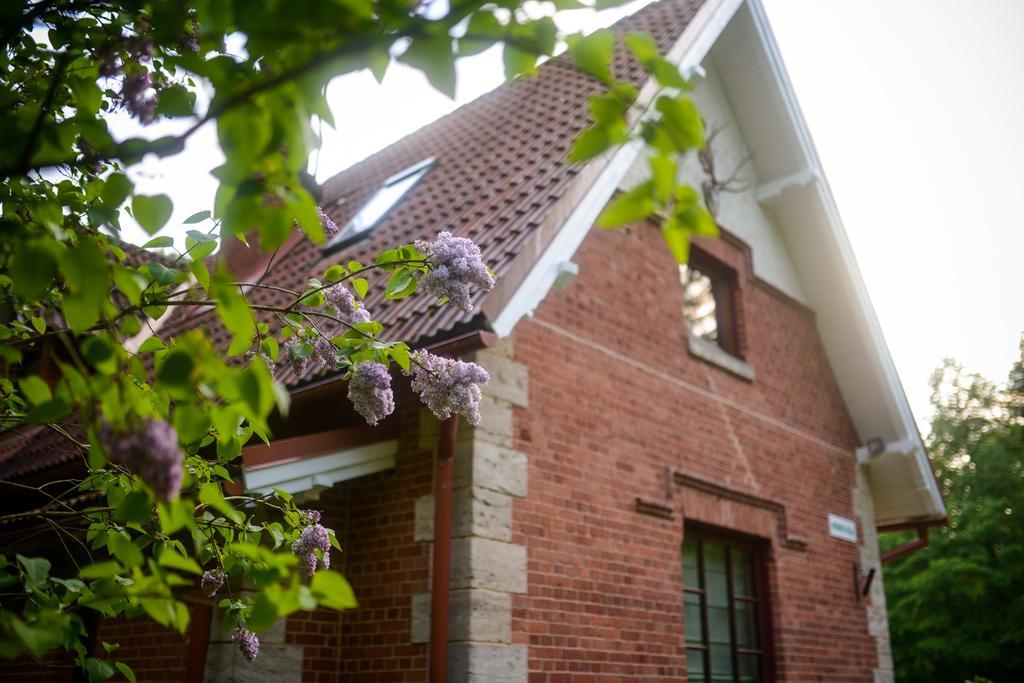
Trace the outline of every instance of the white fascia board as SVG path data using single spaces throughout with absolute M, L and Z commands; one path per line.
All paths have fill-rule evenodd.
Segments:
M 786 70 L 760 0 L 747 0 L 778 88 L 784 99 L 786 108 L 813 177 L 813 182 L 818 198 L 828 217 L 828 235 L 837 247 L 843 267 L 836 275 L 847 278 L 856 300 L 857 324 L 866 332 L 865 337 L 869 342 L 865 350 L 870 362 L 884 379 L 903 434 L 900 441 L 913 443 L 916 447 L 907 456 L 912 457 L 927 490 L 935 514 L 939 517 L 945 515 L 945 506 L 907 399 L 859 270 L 836 204 Z
M 508 336 L 521 318 L 531 315 L 551 290 L 559 275 L 560 264 L 570 260 L 638 157 L 643 148 L 642 142 L 634 140 L 614 151 L 606 166 L 574 209 L 503 308 L 492 322 L 493 331 L 500 337 Z M 736 11 L 744 0 L 707 0 L 665 56 L 683 72 L 696 70 Z
M 292 494 L 321 487 L 328 488 L 343 481 L 393 468 L 398 449 L 398 441 L 392 440 L 370 444 L 311 458 L 251 469 L 242 468 L 246 491 L 263 494 L 272 492 L 276 487 Z

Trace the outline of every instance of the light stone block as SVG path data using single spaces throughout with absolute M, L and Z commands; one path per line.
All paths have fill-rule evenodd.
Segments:
M 528 368 L 524 365 L 500 356 L 487 353 L 480 353 L 477 357 L 477 362 L 486 369 L 490 376 L 490 381 L 482 386 L 483 395 L 504 401 L 514 406 L 524 408 L 528 406 L 529 395 L 528 386 Z
M 526 576 L 527 558 L 526 546 L 489 539 L 474 537 L 452 539 L 452 563 L 450 585 L 452 589 L 467 588 L 478 588 L 515 593 L 525 593 L 527 586 Z
M 472 486 L 488 489 L 517 497 L 526 497 L 528 490 L 528 459 L 525 453 L 482 441 L 473 443 L 471 448 L 461 449 L 456 457 L 454 480 L 456 488 Z
M 482 440 L 508 448 L 512 447 L 514 443 L 513 422 L 513 406 L 505 401 L 489 396 L 483 396 L 480 403 L 480 409 L 481 419 L 479 423 L 474 429 L 474 441 L 478 442 Z
M 261 642 L 260 654 L 253 663 L 248 662 L 242 654 L 237 645 L 231 642 L 217 642 L 209 644 L 204 680 L 210 683 L 300 683 L 302 679 L 303 650 L 301 646 L 278 643 L 265 643 Z
M 449 646 L 448 682 L 457 683 L 526 683 L 528 672 L 528 649 L 526 645 L 506 645 L 475 643 L 454 643 Z
M 510 542 L 512 535 L 512 498 L 506 494 L 477 487 L 457 490 L 455 494 L 453 517 L 453 537 L 475 536 Z
M 412 594 L 411 602 L 410 643 L 414 644 L 430 642 L 430 634 L 431 592 Z
M 450 597 L 450 641 L 464 641 L 506 643 L 511 643 L 511 622 L 512 612 L 511 595 L 508 593 L 476 589 L 452 591 Z
M 416 499 L 415 503 L 414 522 L 414 541 L 419 542 L 428 542 L 433 540 L 434 530 L 434 519 L 435 513 L 434 498 L 433 494 L 427 494 Z

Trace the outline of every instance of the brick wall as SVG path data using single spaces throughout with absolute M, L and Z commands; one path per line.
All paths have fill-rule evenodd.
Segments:
M 530 368 L 529 407 L 515 410 L 515 448 L 529 455 L 529 496 L 513 503 L 513 540 L 528 547 L 528 591 L 513 598 L 513 642 L 529 645 L 530 680 L 680 680 L 685 674 L 679 549 L 686 519 L 770 539 L 769 581 L 779 680 L 868 681 L 877 662 L 875 642 L 869 635 L 863 603 L 852 593 L 850 564 L 858 559 L 858 547 L 827 536 L 826 516 L 830 512 L 853 518 L 856 438 L 808 310 L 751 277 L 748 251 L 735 239 L 712 240 L 701 246 L 737 271 L 744 353 L 757 375 L 753 383 L 689 354 L 677 272 L 655 228 L 637 225 L 629 230 L 590 233 L 576 257 L 581 273 L 566 291 L 549 295 L 532 318 L 522 321 L 515 332 L 515 360 Z M 786 547 L 780 537 L 779 511 L 666 482 L 666 466 L 712 483 L 724 490 L 772 502 L 786 514 L 786 535 L 801 540 Z M 636 498 L 655 500 L 672 512 L 672 520 L 637 513 Z

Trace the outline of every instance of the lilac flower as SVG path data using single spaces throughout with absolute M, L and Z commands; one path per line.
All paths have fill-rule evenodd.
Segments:
M 154 121 L 157 102 L 157 98 L 152 89 L 152 80 L 148 71 L 140 74 L 128 76 L 124 79 L 120 96 L 125 108 L 143 124 L 148 124 Z
M 365 361 L 354 366 L 353 370 L 348 382 L 348 397 L 357 412 L 365 418 L 368 424 L 375 425 L 393 412 L 395 406 L 391 384 L 391 378 L 387 367 L 383 364 L 371 361 Z
M 356 302 L 354 296 L 343 283 L 339 282 L 323 290 L 327 304 L 335 308 L 339 318 L 346 319 L 352 316 L 356 310 Z
M 317 209 L 321 222 L 325 236 L 328 241 L 332 239 L 340 232 L 340 228 L 335 222 L 323 209 L 318 206 Z
M 337 364 L 337 347 L 328 339 L 317 333 L 313 338 L 303 340 L 293 336 L 285 342 L 282 350 L 285 354 L 285 358 L 280 360 L 280 362 L 290 361 L 296 374 L 301 377 L 306 375 L 311 369 L 316 370 L 323 368 L 333 369 Z M 296 350 L 300 343 L 305 343 L 312 347 L 312 352 L 304 357 L 296 356 Z
M 108 78 L 112 78 L 121 74 L 121 66 L 117 52 L 112 44 L 104 44 L 95 50 L 95 56 L 99 59 L 100 65 L 99 73 L 101 77 Z
M 330 544 L 329 535 L 325 527 L 318 523 L 314 523 L 304 528 L 299 537 L 292 545 L 292 550 L 302 563 L 302 568 L 307 576 L 312 576 L 316 571 L 318 567 L 326 569 L 330 563 L 329 556 Z M 319 558 L 317 551 L 321 552 Z
M 259 640 L 253 632 L 239 624 L 232 632 L 232 639 L 237 645 L 247 660 L 251 663 L 256 659 L 259 653 L 260 645 Z
M 221 569 L 205 570 L 201 579 L 201 588 L 208 597 L 213 598 L 218 591 L 222 586 L 226 578 L 226 574 Z
M 430 269 L 421 279 L 421 283 L 428 291 L 439 299 L 447 299 L 460 309 L 470 313 L 473 309 L 469 286 L 473 285 L 486 292 L 493 288 L 495 281 L 483 261 L 479 247 L 469 239 L 455 236 L 448 232 L 440 232 L 434 242 L 416 241 L 416 248 L 427 257 Z
M 483 368 L 474 363 L 455 360 L 434 355 L 426 351 L 418 351 L 412 355 L 413 362 L 410 372 L 413 378 L 411 385 L 431 411 L 441 420 L 448 419 L 454 412 L 462 415 L 473 425 L 478 424 L 480 419 L 479 406 L 482 396 L 480 386 L 489 380 L 489 375 Z
M 162 420 L 148 419 L 141 430 L 123 432 L 115 430 L 108 422 L 101 422 L 98 429 L 99 442 L 112 461 L 123 466 L 138 476 L 152 489 L 157 500 L 170 501 L 177 498 L 181 488 L 183 456 L 174 427 Z
M 272 373 L 275 371 L 276 364 L 269 355 L 261 350 L 257 353 L 255 350 L 251 349 L 245 353 L 245 359 L 248 363 L 252 363 L 257 356 L 262 359 L 268 370 Z
M 317 524 L 320 522 L 321 514 L 318 510 L 300 510 L 299 514 L 303 522 L 308 525 Z

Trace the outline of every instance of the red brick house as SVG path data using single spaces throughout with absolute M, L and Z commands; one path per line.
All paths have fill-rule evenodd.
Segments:
M 892 681 L 877 530 L 928 525 L 945 517 L 943 502 L 759 1 L 754 0 L 662 0 L 624 21 L 618 29 L 647 31 L 696 84 L 694 97 L 715 136 L 710 150 L 717 171 L 737 181 L 714 197 L 723 237 L 696 243 L 689 268 L 679 270 L 651 224 L 606 233 L 590 227 L 614 193 L 643 179 L 645 164 L 633 146 L 576 167 L 563 161 L 573 137 L 587 125 L 586 98 L 598 85 L 555 58 L 534 77 L 501 87 L 354 166 L 323 185 L 322 206 L 344 227 L 340 240 L 323 249 L 295 235 L 283 249 L 267 280 L 296 285 L 333 262 L 355 259 L 446 229 L 476 240 L 500 281 L 468 316 L 451 307 L 435 309 L 426 297 L 368 304 L 394 337 L 476 360 L 491 372 L 479 427 L 460 427 L 455 445 L 455 485 L 448 600 L 448 679 L 455 681 Z M 344 382 L 333 376 L 285 377 L 293 392 L 292 418 L 276 427 L 277 442 L 245 451 L 245 485 L 255 492 L 277 486 L 311 499 L 345 548 L 332 562 L 349 578 L 361 603 L 357 611 L 301 613 L 262 637 L 264 651 L 253 666 L 199 613 L 187 639 L 125 624 L 103 627 L 100 638 L 118 639 L 141 680 L 423 681 L 428 670 L 438 422 L 407 395 L 383 426 L 368 430 L 346 404 Z M 211 316 L 164 322 L 163 334 L 201 325 L 220 335 Z M 619 53 L 616 74 L 644 86 L 642 69 Z M 20 471 L 25 457 L 13 451 L 0 462 L 0 477 Z M 262 272 L 266 263 L 236 249 L 236 268 Z M 707 180 L 697 164 L 687 170 L 695 185 Z

